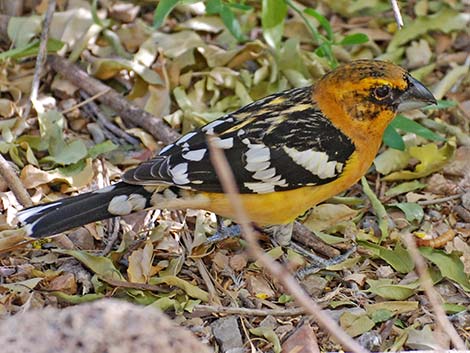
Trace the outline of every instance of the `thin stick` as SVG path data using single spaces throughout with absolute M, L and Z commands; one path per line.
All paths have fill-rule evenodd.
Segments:
M 419 280 L 421 285 L 424 290 L 427 297 L 436 316 L 437 323 L 443 332 L 447 333 L 452 343 L 456 349 L 464 351 L 466 347 L 463 341 L 453 326 L 448 319 L 442 306 L 437 293 L 434 288 L 432 281 L 427 270 L 427 266 L 425 261 L 418 249 L 411 234 L 407 234 L 404 238 L 407 248 L 416 266 L 416 270 L 419 276 Z
M 146 130 L 158 140 L 166 144 L 173 142 L 181 136 L 161 119 L 139 108 L 130 102 L 117 92 L 91 76 L 77 66 L 58 56 L 50 55 L 47 60 L 53 70 L 60 74 L 74 85 L 80 88 L 92 97 L 102 92 L 107 91 L 96 99 L 108 106 L 120 115 L 125 122 L 136 125 Z
M 462 193 L 454 195 L 453 195 L 441 198 L 439 198 L 431 200 L 417 201 L 418 204 L 423 206 L 427 205 L 431 205 L 439 203 L 443 203 L 449 201 L 461 198 L 461 196 L 464 194 Z
M 21 181 L 13 170 L 8 161 L 0 153 L 0 173 L 3 178 L 12 192 L 20 203 L 25 207 L 29 207 L 33 205 L 33 203 L 29 194 L 25 188 Z
M 272 277 L 281 282 L 293 298 L 294 297 L 301 307 L 305 308 L 306 313 L 312 315 L 316 321 L 342 344 L 344 348 L 357 353 L 366 353 L 367 351 L 345 333 L 343 329 L 326 313 L 322 310 L 318 304 L 314 302 L 285 267 L 275 261 L 264 253 L 262 249 L 258 244 L 257 239 L 241 200 L 230 165 L 221 150 L 214 145 L 209 135 L 208 144 L 212 163 L 221 182 L 224 192 L 231 204 L 236 216 L 236 220 L 239 224 L 241 228 L 243 236 L 247 242 L 249 251 L 253 254 L 262 265 L 264 269 L 270 273 Z
M 31 107 L 37 100 L 39 87 L 43 69 L 47 53 L 47 43 L 48 41 L 50 24 L 55 10 L 56 4 L 56 0 L 48 0 L 48 5 L 44 19 L 43 23 L 43 27 L 40 39 L 40 41 L 33 79 L 32 83 L 30 99 L 26 104 L 23 116 L 26 118 L 30 115 Z
M 305 314 L 306 312 L 305 308 L 300 307 L 276 309 L 258 309 L 242 307 L 232 307 L 209 305 L 196 305 L 193 310 L 200 313 L 223 314 L 239 315 L 252 316 L 297 316 Z
M 396 21 L 398 26 L 398 29 L 401 29 L 404 25 L 400 10 L 397 0 L 390 0 L 390 1 L 394 15 Z
M 107 93 L 110 90 L 106 90 L 101 92 L 100 92 L 91 97 L 87 95 L 87 98 L 81 102 L 69 108 L 62 111 L 61 112 L 62 114 L 66 114 L 73 110 L 77 109 L 95 100 L 102 95 Z

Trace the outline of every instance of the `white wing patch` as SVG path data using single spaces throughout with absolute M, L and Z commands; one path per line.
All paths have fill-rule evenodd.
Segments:
M 290 148 L 285 146 L 283 148 L 286 153 L 291 157 L 293 161 L 321 179 L 325 179 L 334 177 L 341 172 L 344 164 L 336 161 L 328 161 L 328 155 L 324 152 L 320 152 L 312 150 L 300 151 L 294 148 Z
M 197 132 L 190 132 L 180 138 L 176 143 L 177 145 L 181 145 L 185 142 L 186 142 L 191 139 L 191 138 L 197 134 Z
M 276 168 L 271 167 L 271 160 L 270 162 L 271 155 L 269 147 L 263 144 L 251 144 L 249 140 L 245 138 L 241 141 L 248 146 L 248 150 L 245 153 L 245 160 L 246 162 L 245 169 L 253 173 L 252 178 L 260 181 L 258 182 L 245 182 L 244 186 L 256 193 L 267 193 L 274 192 L 276 186 L 287 187 L 286 179 L 282 179 L 282 175 L 276 173 Z
M 199 149 L 197 150 L 193 150 L 182 154 L 183 158 L 190 161 L 201 161 L 203 158 L 207 150 L 205 149 Z
M 145 208 L 147 200 L 143 196 L 139 194 L 131 194 L 129 195 L 118 195 L 111 199 L 108 206 L 108 212 L 114 215 L 127 215 L 135 211 L 142 210 Z
M 222 149 L 228 149 L 232 148 L 234 144 L 234 140 L 233 137 L 228 138 L 224 139 L 220 139 L 219 137 L 214 137 L 213 139 L 214 145 Z
M 213 135 L 214 133 L 214 128 L 217 126 L 222 124 L 226 122 L 226 120 L 220 119 L 219 120 L 215 120 L 209 123 L 203 127 L 202 128 L 201 130 L 205 132 L 207 134 Z
M 27 220 L 27 219 L 36 215 L 37 214 L 41 213 L 46 210 L 54 207 L 60 205 L 60 202 L 55 202 L 43 205 L 39 205 L 35 207 L 28 209 L 23 210 L 18 213 L 16 217 L 23 225 Z
M 169 173 L 170 173 L 172 177 L 172 181 L 177 185 L 182 185 L 190 183 L 190 181 L 188 177 L 188 163 L 180 163 L 169 169 Z

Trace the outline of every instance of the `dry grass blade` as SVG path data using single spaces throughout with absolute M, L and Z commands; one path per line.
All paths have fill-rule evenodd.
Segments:
M 210 136 L 208 142 L 211 157 L 211 161 L 221 182 L 223 189 L 231 204 L 236 215 L 236 220 L 239 224 L 241 228 L 243 236 L 248 243 L 248 249 L 271 275 L 282 283 L 290 294 L 308 314 L 312 315 L 316 321 L 347 349 L 353 352 L 360 353 L 366 353 L 367 351 L 345 333 L 341 327 L 312 300 L 286 268 L 272 259 L 263 252 L 262 248 L 258 245 L 257 238 L 249 220 L 239 195 L 238 191 L 231 168 L 222 151 L 214 145 Z
M 427 271 L 427 267 L 424 259 L 419 252 L 417 247 L 411 234 L 408 234 L 405 238 L 406 245 L 416 266 L 416 270 L 419 276 L 420 282 L 428 298 L 436 317 L 436 322 L 441 328 L 441 330 L 447 334 L 455 348 L 462 351 L 466 350 L 465 344 L 453 326 L 448 319 L 438 297 L 437 293 L 433 287 L 432 281 Z
M 404 25 L 400 10 L 400 9 L 396 0 L 390 0 L 390 1 L 394 15 L 396 21 L 399 29 L 403 27 Z

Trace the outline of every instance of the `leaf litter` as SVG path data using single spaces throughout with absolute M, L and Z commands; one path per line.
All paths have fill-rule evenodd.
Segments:
M 423 114 L 397 118 L 385 143 L 402 149 L 383 148 L 362 185 L 356 185 L 339 198 L 315 208 L 302 218 L 305 224 L 334 248 L 345 251 L 353 240 L 358 244 L 357 256 L 303 279 L 304 286 L 337 318 L 342 327 L 368 347 L 374 347 L 372 337 L 379 337 L 380 349 L 433 349 L 435 324 L 413 269 L 414 265 L 400 238 L 411 232 L 421 239 L 437 239 L 451 228 L 456 234 L 438 249 L 423 246 L 420 251 L 427 260 L 435 286 L 449 315 L 464 315 L 468 300 L 470 265 L 468 243 L 470 224 L 455 207 L 469 208 L 460 196 L 470 191 L 468 148 L 470 92 L 469 64 L 465 60 L 470 40 L 467 31 L 470 9 L 459 3 L 421 2 L 405 9 L 408 20 L 404 28 L 398 32 L 385 2 L 347 1 L 324 3 L 306 11 L 308 24 L 292 7 L 265 8 L 263 13 L 249 6 L 236 8 L 232 2 L 216 1 L 205 11 L 202 3 L 187 3 L 157 14 L 152 30 L 152 8 L 131 5 L 125 17 L 113 2 L 95 12 L 86 1 L 71 1 L 54 14 L 48 50 L 66 52 L 69 58 L 80 63 L 93 75 L 128 97 L 136 105 L 164 119 L 181 134 L 263 96 L 291 87 L 310 84 L 330 69 L 335 61 L 377 57 L 394 61 L 409 69 L 429 86 L 441 101 L 438 107 Z M 243 241 L 230 239 L 209 247 L 203 241 L 217 229 L 213 213 L 157 210 L 89 225 L 84 230 L 91 240 L 91 248 L 82 251 L 74 234 L 29 243 L 16 227 L 14 216 L 20 206 L 6 186 L 1 188 L 0 241 L 0 299 L 1 315 L 11 315 L 27 307 L 41 307 L 59 302 L 73 304 L 112 295 L 136 303 L 155 306 L 176 314 L 181 324 L 191 326 L 191 313 L 200 303 L 219 303 L 223 306 L 274 309 L 295 307 L 282 287 L 245 254 Z M 14 44 L 0 53 L 0 131 L 0 151 L 9 157 L 35 202 L 50 200 L 108 185 L 126 168 L 148 158 L 163 146 L 143 129 L 125 125 L 119 116 L 103 105 L 99 108 L 111 123 L 140 141 L 137 147 L 101 126 L 87 128 L 95 121 L 77 104 L 83 102 L 76 88 L 50 72 L 43 79 L 37 114 L 26 119 L 20 115 L 30 91 L 34 64 L 28 59 L 36 56 L 41 25 L 41 6 L 9 21 L 8 36 Z M 295 316 L 263 323 L 263 317 L 246 315 L 243 319 L 257 351 L 280 351 L 281 344 L 296 326 L 303 323 L 302 317 Z M 306 260 L 291 249 L 285 250 L 264 239 L 265 251 L 294 270 Z M 321 350 L 339 350 L 339 346 L 307 318 L 315 329 Z M 212 312 L 205 312 L 194 332 L 201 332 L 217 318 Z M 107 256 L 100 254 L 113 231 L 118 235 Z M 312 39 L 311 25 L 319 36 Z M 456 325 L 463 336 L 466 327 Z M 292 5 L 303 10 L 301 2 Z

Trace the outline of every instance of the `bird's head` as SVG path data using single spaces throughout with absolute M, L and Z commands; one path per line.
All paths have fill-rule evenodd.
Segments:
M 404 69 L 394 64 L 382 61 L 366 60 L 358 60 L 341 66 L 327 74 L 315 85 L 314 98 L 318 103 L 322 111 L 335 122 L 339 120 L 339 125 L 348 124 L 352 129 L 357 128 L 363 130 L 373 130 L 381 134 L 390 121 L 394 118 L 397 112 L 419 108 L 431 104 L 436 104 L 436 100 L 430 91 L 420 82 L 414 78 Z M 364 129 L 359 126 L 366 125 L 372 129 Z

